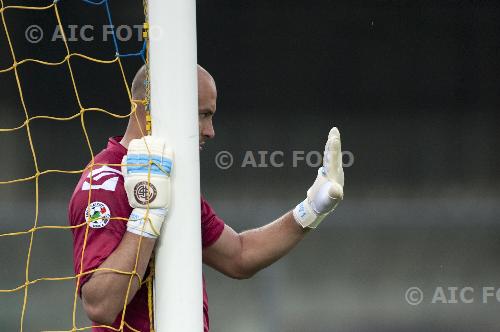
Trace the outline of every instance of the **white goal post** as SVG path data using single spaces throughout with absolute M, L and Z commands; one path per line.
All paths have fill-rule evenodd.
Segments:
M 154 291 L 155 332 L 202 332 L 203 330 L 200 205 L 199 162 L 198 102 L 197 93 L 196 0 L 148 0 L 150 41 L 149 53 L 151 92 L 152 134 L 165 138 L 174 151 L 174 165 L 172 175 L 172 191 L 171 208 L 157 247 L 155 263 L 156 267 Z

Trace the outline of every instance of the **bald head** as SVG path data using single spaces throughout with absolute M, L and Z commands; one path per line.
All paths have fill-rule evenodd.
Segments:
M 147 69 L 146 65 L 143 65 L 136 74 L 132 83 L 132 99 L 137 100 L 144 100 L 146 96 L 145 97 L 146 79 L 146 73 Z
M 203 90 L 206 88 L 217 90 L 216 89 L 215 81 L 211 75 L 206 69 L 199 65 L 197 65 L 198 81 L 198 88 L 199 90 Z
M 198 65 L 197 69 L 198 77 L 198 101 L 200 150 L 206 141 L 214 137 L 215 133 L 212 122 L 213 115 L 215 114 L 216 108 L 217 92 L 215 82 L 210 73 L 202 67 Z M 142 103 L 138 103 L 136 116 L 130 117 L 126 132 L 121 142 L 126 148 L 130 140 L 142 137 L 144 134 L 146 126 L 146 119 L 144 111 L 144 107 Z M 146 99 L 146 79 L 147 69 L 144 64 L 139 70 L 135 76 L 131 86 L 132 99 L 140 101 Z
M 132 99 L 137 100 L 144 100 L 146 96 L 145 97 L 146 79 L 146 73 L 147 69 L 146 65 L 143 65 L 136 74 L 132 83 L 131 94 L 132 92 Z M 197 64 L 198 82 L 198 89 L 203 92 L 205 89 L 216 90 L 215 82 L 213 78 L 208 71 L 201 66 Z

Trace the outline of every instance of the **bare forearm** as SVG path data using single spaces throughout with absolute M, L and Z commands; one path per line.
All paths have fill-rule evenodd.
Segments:
M 107 270 L 99 270 L 93 273 L 92 278 L 82 287 L 82 295 L 85 308 L 91 319 L 104 321 L 106 323 L 111 323 L 119 312 L 123 309 L 128 289 L 128 294 L 127 303 L 131 301 L 140 287 L 138 276 L 134 276 L 130 284 L 131 274 L 136 266 L 136 272 L 143 279 L 146 270 L 155 244 L 155 240 L 141 237 L 132 233 L 126 232 L 122 240 L 119 245 L 111 255 L 100 265 L 100 269 L 111 269 L 126 272 L 120 273 Z M 138 248 L 139 252 L 137 263 L 136 263 Z
M 293 216 L 291 211 L 271 223 L 259 228 L 240 233 L 240 239 L 242 248 L 241 253 L 241 265 L 247 274 L 252 275 L 264 268 L 270 265 L 285 255 L 299 242 L 303 239 L 308 230 L 298 225 Z

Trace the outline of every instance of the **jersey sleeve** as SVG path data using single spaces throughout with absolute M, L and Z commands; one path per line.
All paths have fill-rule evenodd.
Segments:
M 222 219 L 218 217 L 212 208 L 202 196 L 201 201 L 201 217 L 202 239 L 202 247 L 205 248 L 211 245 L 217 241 L 221 235 L 224 229 L 225 225 Z
M 85 185 L 77 187 L 70 202 L 68 213 L 69 215 L 70 224 L 77 227 L 72 229 L 73 235 L 73 254 L 75 275 L 93 270 L 98 268 L 116 248 L 121 241 L 126 230 L 126 220 L 116 218 L 128 218 L 132 210 L 128 204 L 128 200 L 123 185 L 123 178 L 119 177 L 114 190 L 99 188 L 90 190 L 90 201 L 89 198 L 89 187 L 85 188 Z M 78 293 L 81 295 L 81 288 L 90 278 L 92 274 L 90 273 L 81 276 Z M 85 220 L 89 220 L 88 227 Z

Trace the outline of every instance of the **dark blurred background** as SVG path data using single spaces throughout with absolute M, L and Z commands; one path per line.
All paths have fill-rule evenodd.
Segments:
M 341 130 L 343 149 L 354 156 L 346 170 L 345 202 L 288 256 L 248 281 L 234 281 L 206 268 L 212 331 L 406 331 L 499 331 L 500 296 L 483 301 L 483 287 L 500 288 L 499 189 L 500 137 L 497 133 L 499 98 L 500 3 L 496 1 L 254 1 L 202 1 L 198 1 L 198 62 L 211 72 L 217 83 L 219 98 L 215 123 L 216 137 L 201 154 L 202 191 L 221 217 L 238 232 L 270 222 L 302 201 L 317 172 L 303 160 L 293 167 L 293 151 L 322 151 L 329 129 L 335 125 Z M 80 111 L 66 65 L 48 66 L 26 62 L 17 68 L 28 115 L 70 116 Z M 37 119 L 29 123 L 39 171 L 50 169 L 75 170 L 84 168 L 91 156 L 84 137 L 80 118 L 64 122 Z M 17 61 L 28 58 L 59 62 L 67 55 L 61 39 L 52 40 L 56 22 L 54 11 L 11 10 L 3 11 Z M 130 107 L 118 64 L 98 64 L 79 58 L 70 59 L 83 108 L 99 107 L 117 114 L 128 114 Z M 70 282 L 41 282 L 29 288 L 25 331 L 70 329 L 74 284 Z M 110 38 L 102 40 L 101 26 L 107 23 L 103 6 L 90 6 L 79 0 L 64 0 L 58 4 L 64 27 L 94 25 L 93 41 L 69 41 L 71 51 L 111 61 L 116 53 Z M 35 233 L 30 264 L 30 280 L 43 276 L 64 276 L 73 274 L 70 231 L 46 230 Z M 31 229 L 35 219 L 35 187 L 33 181 L 0 186 L 0 233 Z M 41 175 L 38 225 L 67 225 L 66 207 L 79 175 Z M 25 128 L 12 132 L 0 132 L 1 165 L 0 182 L 30 176 L 36 172 Z M 0 237 L 0 290 L 23 285 L 30 236 Z M 0 128 L 14 128 L 26 121 L 13 71 L 0 73 Z M 83 119 L 95 154 L 105 147 L 108 137 L 123 134 L 127 120 L 117 120 L 101 113 L 88 112 Z M 0 325 L 3 331 L 18 331 L 24 292 L 0 295 Z M 144 19 L 141 0 L 110 0 L 114 25 L 141 25 Z M 431 303 L 438 288 L 473 287 L 473 303 Z M 259 158 L 259 151 L 283 151 L 283 167 L 273 167 L 267 157 L 261 167 L 241 166 L 249 153 Z M 0 69 L 11 67 L 13 61 L 4 30 L 0 28 Z M 419 287 L 425 296 L 419 306 L 408 305 L 404 293 L 411 287 Z M 137 37 L 119 42 L 120 53 L 137 52 L 143 44 Z M 227 150 L 234 158 L 234 165 L 225 171 L 216 165 L 216 155 Z M 32 25 L 40 26 L 45 37 L 36 44 L 28 42 L 25 31 Z M 123 59 L 129 83 L 142 62 L 139 58 Z M 3 5 L 45 5 L 52 1 L 10 0 Z M 79 310 L 79 325 L 88 324 Z

